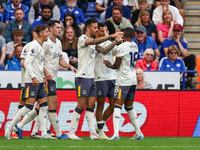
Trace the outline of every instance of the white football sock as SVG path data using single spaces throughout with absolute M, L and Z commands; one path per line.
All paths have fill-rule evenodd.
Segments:
M 34 119 L 37 115 L 37 113 L 35 109 L 34 109 L 28 113 L 23 119 L 22 121 L 17 124 L 17 126 L 21 129 L 28 123 Z
M 136 134 L 140 134 L 141 132 L 138 121 L 137 116 L 137 115 L 134 109 L 133 109 L 129 111 L 127 111 L 127 112 L 131 121 L 131 122 L 133 125 L 135 129 L 136 133 Z
M 85 111 L 87 112 L 85 113 L 88 125 L 90 133 L 96 133 L 95 128 L 95 123 L 94 112 L 89 111 Z
M 30 109 L 25 106 L 26 107 L 21 108 L 17 113 L 11 122 L 8 126 L 9 129 L 13 129 L 13 126 L 21 120 L 21 118 L 23 118 L 25 114 L 26 114 L 30 111 L 32 110 Z
M 47 125 L 47 116 L 48 106 L 42 106 L 44 107 L 40 107 L 39 114 L 39 120 L 41 125 L 41 129 L 42 135 L 43 136 L 47 134 L 46 123 Z
M 35 135 L 37 133 L 40 126 L 39 115 L 38 115 L 35 120 L 35 122 L 31 135 Z
M 56 133 L 56 136 L 59 137 L 62 135 L 61 130 L 60 132 L 59 121 L 57 115 L 57 113 L 53 113 L 49 112 L 48 115 L 50 121 Z
M 121 109 L 119 108 L 114 108 L 113 118 L 114 132 L 115 136 L 117 134 L 119 134 L 119 122 L 121 114 Z
M 80 117 L 80 114 L 75 111 L 74 111 L 72 115 L 72 117 L 70 127 L 69 133 L 75 133 L 75 132 L 77 129 Z
M 20 109 L 18 107 L 14 115 L 15 118 L 15 116 L 18 112 Z

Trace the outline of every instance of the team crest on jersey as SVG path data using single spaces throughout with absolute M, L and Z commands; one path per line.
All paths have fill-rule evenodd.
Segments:
M 98 92 L 99 97 L 101 94 L 102 96 L 102 91 L 100 89 Z
M 44 56 L 42 54 L 41 58 L 41 62 L 45 61 L 44 60 Z
M 75 11 L 75 14 L 79 14 L 79 12 L 77 11 Z
M 59 53 L 54 52 L 53 55 L 53 59 L 55 59 L 60 56 Z
M 94 57 L 95 57 L 95 49 L 91 47 L 90 46 L 91 56 Z
M 83 95 L 86 95 L 87 93 L 86 89 L 85 91 L 84 89 L 82 92 Z
M 54 87 L 50 87 L 50 91 L 54 91 Z
M 180 66 L 179 62 L 178 64 L 176 64 L 177 67 L 181 67 Z
M 119 86 L 115 86 L 114 93 L 115 97 L 118 93 L 119 91 Z
M 32 90 L 30 93 L 31 96 L 34 96 L 35 94 L 34 90 L 33 92 Z

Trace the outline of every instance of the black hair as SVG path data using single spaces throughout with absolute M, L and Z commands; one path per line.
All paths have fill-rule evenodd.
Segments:
M 124 32 L 124 37 L 131 39 L 134 37 L 134 29 L 130 27 L 126 27 L 128 28 L 125 28 L 123 32 Z
M 73 21 L 73 24 L 71 25 L 74 29 L 75 31 L 76 37 L 80 37 L 82 34 L 81 30 L 78 25 L 77 21 L 74 14 L 71 12 L 69 12 L 65 14 L 64 17 L 63 24 L 66 29 L 65 17 L 66 18 L 68 16 L 72 17 Z
M 92 19 L 88 19 L 85 24 L 85 28 L 87 29 L 87 27 L 90 27 L 92 23 L 98 23 L 97 19 L 95 18 L 90 18 Z
M 52 13 L 51 9 L 52 8 L 48 5 L 42 5 L 41 11 L 43 11 L 43 9 L 49 9 Z
M 54 27 L 56 23 L 60 24 L 60 21 L 56 20 L 51 20 L 48 24 L 49 28 L 52 27 Z

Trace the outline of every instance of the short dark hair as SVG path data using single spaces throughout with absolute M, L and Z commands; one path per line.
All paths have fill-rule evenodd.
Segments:
M 18 47 L 22 47 L 23 49 L 23 45 L 21 44 L 17 44 L 14 48 L 15 51 L 17 48 Z
M 15 36 L 15 35 L 18 36 L 24 36 L 24 31 L 21 29 L 16 29 L 12 31 L 12 35 Z
M 39 37 L 39 34 L 40 32 L 45 30 L 45 29 L 49 27 L 46 25 L 38 25 L 32 30 L 36 30 L 35 31 Z
M 123 32 L 124 32 L 124 37 L 131 39 L 134 37 L 134 29 L 130 27 L 126 27 L 128 28 L 125 28 Z
M 49 28 L 52 27 L 53 28 L 54 27 L 56 23 L 60 24 L 60 21 L 56 20 L 51 20 L 48 24 Z
M 92 19 L 88 19 L 85 24 L 85 28 L 90 27 L 92 23 L 98 23 L 97 19 L 95 18 L 90 18 Z
M 112 9 L 112 13 L 114 9 L 115 10 L 119 10 L 122 14 L 123 12 L 122 8 L 118 6 L 114 6 Z
M 104 23 L 100 22 L 99 24 L 98 22 L 98 29 L 101 27 L 105 27 L 106 25 Z
M 24 10 L 20 7 L 21 8 L 17 8 L 16 7 L 15 12 L 19 10 L 22 10 L 24 13 Z
M 51 12 L 51 7 L 48 5 L 42 5 L 41 11 L 43 11 L 43 9 L 49 9 Z

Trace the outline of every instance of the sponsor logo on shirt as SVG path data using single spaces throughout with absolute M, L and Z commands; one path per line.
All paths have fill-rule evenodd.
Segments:
M 60 54 L 55 52 L 53 54 L 53 59 L 55 59 L 60 56 Z
M 41 56 L 41 62 L 45 61 L 44 60 L 44 56 Z
M 77 11 L 75 11 L 75 14 L 79 14 L 79 12 Z

